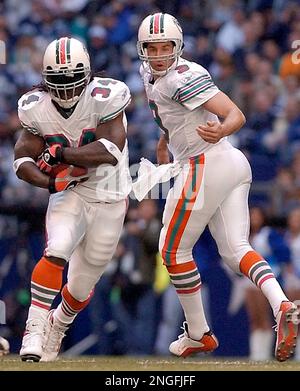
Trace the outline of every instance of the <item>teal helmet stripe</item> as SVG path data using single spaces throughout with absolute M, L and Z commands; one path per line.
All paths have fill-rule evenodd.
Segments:
M 56 40 L 56 64 L 59 64 L 59 40 Z
M 154 15 L 152 15 L 150 21 L 150 34 L 153 34 L 154 22 Z
M 160 17 L 160 33 L 164 33 L 164 13 L 162 13 Z
M 71 42 L 70 38 L 67 38 L 66 51 L 66 57 L 67 63 L 70 63 L 71 61 L 70 44 Z

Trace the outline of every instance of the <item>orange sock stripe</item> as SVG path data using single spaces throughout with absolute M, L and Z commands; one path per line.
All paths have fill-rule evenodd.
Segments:
M 35 267 L 33 271 L 31 281 L 43 287 L 52 289 L 60 291 L 62 285 L 63 271 L 64 267 L 55 264 L 47 260 L 46 258 L 42 257 Z
M 82 310 L 87 306 L 91 299 L 94 291 L 91 292 L 88 298 L 84 301 L 79 301 L 72 296 L 68 290 L 67 285 L 65 285 L 62 290 L 62 297 L 71 311 L 78 312 Z
M 250 251 L 246 253 L 241 260 L 239 266 L 240 270 L 245 276 L 249 277 L 249 271 L 253 265 L 257 263 L 258 262 L 263 260 L 263 258 L 261 255 L 254 251 Z
M 169 266 L 166 266 L 169 273 L 173 274 L 182 273 L 194 270 L 196 268 L 197 268 L 196 264 L 193 260 L 182 264 L 177 264 Z

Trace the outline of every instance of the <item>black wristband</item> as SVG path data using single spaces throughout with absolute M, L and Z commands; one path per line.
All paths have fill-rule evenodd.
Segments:
M 51 178 L 50 176 L 49 180 L 48 189 L 50 194 L 56 193 L 57 191 L 55 187 L 55 178 Z

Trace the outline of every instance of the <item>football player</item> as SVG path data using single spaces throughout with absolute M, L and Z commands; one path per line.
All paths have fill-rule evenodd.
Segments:
M 81 42 L 73 38 L 64 37 L 51 42 L 46 49 L 43 60 L 43 84 L 38 88 L 27 93 L 20 98 L 18 105 L 19 118 L 24 128 L 15 146 L 15 156 L 14 167 L 18 177 L 35 186 L 49 189 L 50 196 L 46 219 L 46 247 L 43 256 L 35 266 L 31 279 L 31 302 L 20 354 L 23 361 L 50 361 L 55 360 L 66 331 L 78 313 L 88 304 L 94 288 L 116 248 L 122 228 L 126 210 L 127 196 L 131 189 L 131 179 L 128 166 L 128 152 L 126 136 L 126 117 L 124 111 L 131 99 L 129 89 L 123 82 L 107 78 L 92 77 L 88 52 Z M 53 300 L 62 288 L 62 278 L 64 266 L 69 260 L 68 281 L 62 290 L 62 300 L 57 309 L 49 311 Z
M 290 357 L 294 350 L 297 333 L 297 322 L 290 321 L 298 316 L 297 307 L 289 301 L 276 280 L 270 267 L 260 254 L 254 251 L 248 242 L 249 226 L 248 197 L 251 180 L 251 168 L 244 154 L 232 146 L 226 137 L 239 130 L 245 122 L 245 117 L 236 105 L 222 92 L 216 86 L 207 70 L 200 65 L 186 60 L 181 57 L 184 47 L 182 30 L 177 20 L 169 14 L 158 13 L 145 17 L 139 28 L 137 47 L 139 57 L 142 61 L 141 74 L 151 110 L 162 132 L 157 148 L 158 164 L 169 163 L 169 148 L 175 160 L 181 162 L 183 167 L 167 197 L 163 219 L 163 226 L 160 237 L 160 251 L 185 313 L 184 333 L 170 345 L 170 351 L 175 355 L 185 357 L 198 352 L 209 352 L 217 348 L 218 341 L 209 328 L 204 315 L 200 292 L 201 280 L 197 267 L 192 255 L 193 246 L 207 225 L 216 241 L 219 252 L 225 262 L 236 272 L 245 274 L 264 293 L 272 308 L 277 324 L 277 337 L 275 355 L 279 361 L 284 361 Z

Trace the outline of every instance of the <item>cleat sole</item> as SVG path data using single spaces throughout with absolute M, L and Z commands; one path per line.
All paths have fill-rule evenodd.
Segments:
M 28 354 L 21 356 L 21 360 L 24 362 L 39 362 L 41 358 L 40 356 L 31 354 Z

